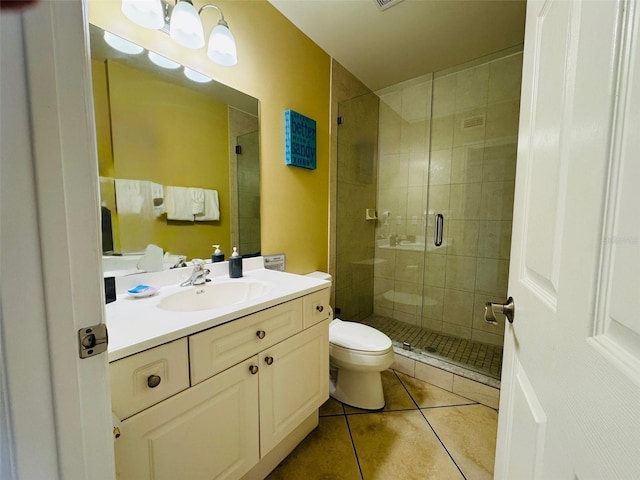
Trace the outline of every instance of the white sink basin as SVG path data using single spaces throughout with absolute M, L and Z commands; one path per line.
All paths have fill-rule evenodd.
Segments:
M 255 281 L 236 281 L 230 282 L 215 283 L 190 287 L 184 291 L 179 292 L 168 296 L 160 301 L 157 307 L 169 311 L 182 312 L 191 312 L 221 308 L 251 300 L 262 296 L 268 293 L 272 287 L 266 283 Z

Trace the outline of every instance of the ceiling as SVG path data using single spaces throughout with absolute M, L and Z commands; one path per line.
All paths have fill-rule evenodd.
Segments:
M 381 12 L 376 0 L 269 0 L 279 11 L 330 55 L 374 91 L 428 73 L 440 71 L 497 51 L 521 44 L 524 38 L 525 0 L 402 0 Z

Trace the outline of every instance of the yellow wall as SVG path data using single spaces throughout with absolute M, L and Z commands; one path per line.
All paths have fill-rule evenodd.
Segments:
M 328 241 L 329 141 L 330 57 L 279 13 L 273 6 L 264 0 L 248 1 L 221 1 L 216 3 L 223 11 L 236 40 L 238 53 L 238 65 L 231 67 L 217 66 L 206 57 L 206 48 L 195 51 L 178 46 L 164 33 L 138 27 L 123 16 L 120 10 L 120 0 L 89 0 L 89 18 L 91 23 L 122 36 L 195 69 L 260 100 L 262 253 L 266 254 L 283 252 L 287 254 L 287 270 L 296 273 L 327 269 Z M 317 121 L 317 169 L 312 171 L 286 166 L 284 162 L 284 111 L 290 108 Z M 203 16 L 206 32 L 210 31 L 219 19 L 213 10 L 206 10 Z M 194 4 L 198 9 L 204 2 L 195 0 Z

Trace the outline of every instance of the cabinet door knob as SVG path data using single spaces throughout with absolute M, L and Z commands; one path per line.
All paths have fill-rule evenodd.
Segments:
M 266 332 L 262 330 L 258 330 L 256 333 L 257 337 L 260 339 L 264 339 L 266 335 Z
M 157 375 L 150 375 L 147 379 L 147 384 L 149 388 L 154 388 L 158 386 L 161 382 L 161 377 Z
M 269 356 L 265 357 L 265 359 L 266 365 L 272 365 L 274 361 L 274 358 Z
M 258 371 L 259 370 L 258 366 L 254 365 L 252 365 L 248 368 L 252 375 L 253 374 L 255 375 Z
M 317 305 L 316 308 L 317 311 L 321 313 L 322 311 L 323 313 L 324 307 L 321 305 Z

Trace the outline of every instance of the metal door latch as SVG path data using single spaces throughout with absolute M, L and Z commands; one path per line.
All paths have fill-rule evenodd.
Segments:
M 82 359 L 94 356 L 107 350 L 108 342 L 108 334 L 106 324 L 99 324 L 97 325 L 83 328 L 78 331 L 79 355 Z
M 490 302 L 486 302 L 485 307 L 485 321 L 490 324 L 499 325 L 494 314 L 498 313 L 504 314 L 509 322 L 513 323 L 515 316 L 515 305 L 512 297 L 509 297 L 506 303 L 502 304 L 494 303 Z

